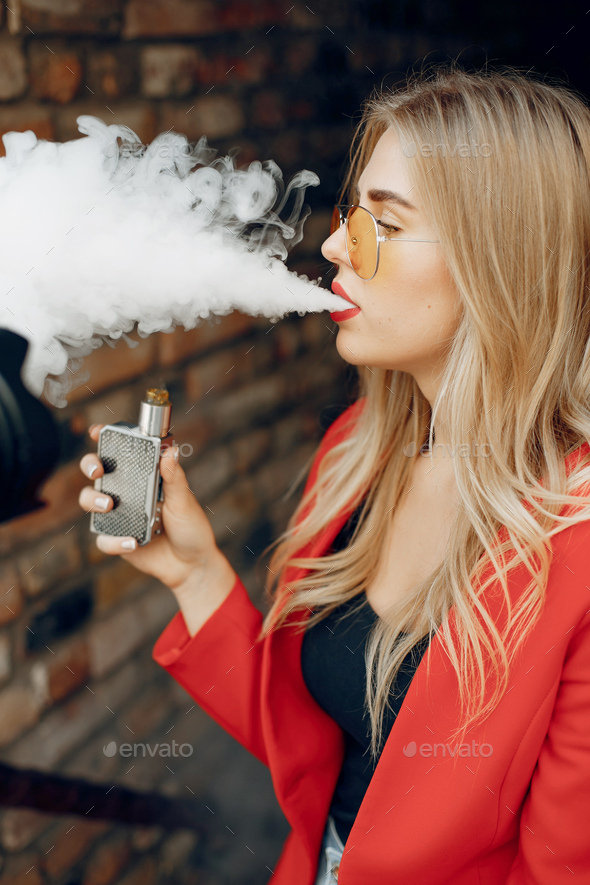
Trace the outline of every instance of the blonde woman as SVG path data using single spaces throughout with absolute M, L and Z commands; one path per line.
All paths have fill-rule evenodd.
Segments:
M 180 610 L 155 644 L 154 658 L 233 736 L 270 768 L 280 804 L 292 828 L 271 880 L 279 885 L 452 885 L 554 885 L 561 882 L 590 883 L 590 497 L 590 367 L 590 110 L 573 90 L 509 69 L 468 72 L 453 64 L 435 66 L 367 102 L 353 145 L 350 170 L 322 254 L 337 267 L 333 287 L 357 306 L 332 317 L 338 324 L 336 346 L 343 359 L 358 367 L 360 397 L 329 427 L 313 460 L 303 495 L 268 564 L 268 613 L 264 619 L 218 546 L 179 464 L 165 460 L 165 535 L 144 549 L 123 553 L 131 563 L 161 579 L 176 595 Z M 106 553 L 122 553 L 121 540 L 100 536 L 96 542 Z M 82 458 L 82 470 L 103 470 L 95 454 Z M 93 508 L 94 491 L 86 489 L 81 506 Z

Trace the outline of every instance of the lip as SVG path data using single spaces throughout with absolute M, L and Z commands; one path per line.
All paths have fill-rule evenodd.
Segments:
M 354 307 L 360 309 L 360 307 L 350 298 L 342 287 L 337 281 L 333 281 L 331 285 L 331 289 L 334 294 L 338 295 L 343 298 L 350 302 Z M 346 312 L 345 310 L 341 312 Z

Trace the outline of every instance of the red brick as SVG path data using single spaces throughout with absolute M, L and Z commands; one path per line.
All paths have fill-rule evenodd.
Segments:
M 64 104 L 70 102 L 79 92 L 82 81 L 82 64 L 77 54 L 71 51 L 59 50 L 53 46 L 49 48 L 36 44 L 30 54 L 31 70 L 30 74 L 31 88 L 35 97 L 41 100 L 46 100 Z
M 140 861 L 127 873 L 119 881 L 118 885 L 153 885 L 157 882 L 158 872 L 156 861 L 153 857 L 146 857 Z
M 307 349 L 318 347 L 327 343 L 332 337 L 326 327 L 326 319 L 323 313 L 316 314 L 311 313 L 300 319 L 301 327 L 301 337 L 304 344 Z
M 272 90 L 264 90 L 257 93 L 254 98 L 253 105 L 251 124 L 255 126 L 259 126 L 263 128 L 275 128 L 284 125 L 286 117 L 285 113 L 283 96 L 279 92 Z
M 218 545 L 236 537 L 250 529 L 258 511 L 259 506 L 254 483 L 250 479 L 244 478 L 233 484 L 231 488 L 215 499 L 206 509 L 206 513 L 211 523 Z
M 124 559 L 108 557 L 110 561 L 106 567 L 94 573 L 94 585 L 95 613 L 99 614 L 112 608 L 141 585 L 145 580 L 145 576 Z
M 230 449 L 226 447 L 216 446 L 209 454 L 198 458 L 193 466 L 186 469 L 187 477 L 190 487 L 199 501 L 209 500 L 218 490 L 225 487 L 235 475 L 235 468 Z
M 281 168 L 292 168 L 298 165 L 301 157 L 305 151 L 303 143 L 304 138 L 302 132 L 294 130 L 291 126 L 289 129 L 279 133 L 274 137 L 270 144 L 269 154 Z
M 305 221 L 303 245 L 307 251 L 319 254 L 323 242 L 327 239 L 330 234 L 331 211 L 327 210 L 319 210 L 313 212 Z M 326 312 L 325 319 L 328 316 Z
M 308 30 L 313 29 L 324 29 L 326 24 L 325 18 L 322 14 L 306 5 L 300 4 L 292 6 L 285 15 L 284 23 L 286 27 L 290 27 L 294 29 Z M 330 4 L 330 26 L 334 31 L 339 24 L 341 28 L 344 23 L 342 14 L 338 15 L 338 4 Z
M 227 316 L 219 317 L 214 315 L 208 320 L 203 321 L 192 330 L 186 331 L 181 326 L 177 327 L 173 333 L 160 333 L 157 337 L 159 354 L 158 361 L 160 365 L 165 366 L 176 364 L 191 356 L 196 357 L 202 352 L 216 345 L 244 336 L 252 329 L 259 325 L 260 318 L 234 311 Z
M 261 461 L 267 455 L 270 450 L 271 434 L 267 428 L 260 428 L 239 437 L 233 441 L 232 446 L 233 457 L 236 474 L 240 475 L 248 472 L 253 466 Z
M 137 50 L 134 46 L 115 45 L 103 50 L 98 49 L 95 45 L 87 61 L 86 86 L 84 91 L 88 97 L 103 98 L 107 101 L 135 94 L 138 90 L 139 82 L 139 64 Z
M 82 879 L 83 885 L 109 885 L 117 880 L 120 873 L 129 861 L 132 852 L 129 834 L 124 833 L 115 833 L 93 851 L 87 863 Z
M 0 839 L 3 847 L 9 851 L 19 851 L 31 844 L 40 834 L 50 826 L 54 819 L 52 815 L 25 808 L 23 809 L 10 809 L 3 812 L 0 821 Z
M 289 318 L 285 318 L 277 323 L 271 337 L 273 346 L 273 359 L 277 365 L 286 362 L 293 358 L 297 353 L 299 345 L 299 336 L 296 322 Z
M 127 126 L 135 132 L 143 143 L 149 143 L 158 134 L 155 113 L 152 107 L 137 100 L 131 103 L 125 104 L 118 103 L 113 107 L 107 103 L 91 104 L 81 96 L 79 100 L 55 111 L 55 128 L 57 141 L 65 141 L 81 137 L 75 120 L 79 115 L 88 114 L 97 117 L 107 124 L 118 124 Z M 104 343 L 102 348 L 109 348 Z M 97 99 L 92 97 L 93 102 Z
M 97 445 L 87 435 L 88 428 L 93 424 L 111 424 L 121 420 L 130 421 L 136 423 L 138 419 L 140 403 L 143 394 L 139 394 L 134 388 L 125 387 L 117 390 L 109 390 L 102 396 L 96 395 L 90 398 L 84 406 L 84 418 L 81 427 L 94 451 Z
M 6 864 L 2 871 L 2 885 L 43 885 L 40 868 L 40 856 L 36 853 L 29 853 L 8 859 Z
M 5 682 L 10 677 L 12 669 L 10 637 L 6 634 L 0 634 L 0 682 Z
M 245 117 L 242 105 L 233 97 L 220 92 L 216 94 L 213 92 L 208 95 L 186 101 L 180 106 L 165 105 L 162 110 L 161 121 L 161 127 L 164 131 L 171 129 L 187 136 L 188 140 L 195 140 L 205 135 L 211 140 L 236 134 L 242 130 L 245 124 Z
M 168 876 L 186 862 L 198 838 L 196 834 L 185 830 L 170 835 L 163 844 L 160 851 L 160 871 L 164 876 Z
M 272 434 L 273 450 L 279 457 L 290 454 L 296 449 L 300 442 L 305 436 L 307 427 L 306 416 L 302 411 L 297 411 L 274 423 L 272 427 Z
M 66 533 L 62 531 L 46 537 L 44 541 L 28 549 L 16 562 L 21 576 L 21 585 L 30 596 L 37 596 L 44 591 L 61 580 L 72 575 L 81 567 L 81 556 L 75 532 Z
M 109 709 L 116 711 L 120 705 L 127 703 L 130 696 L 145 684 L 145 669 L 136 662 L 129 662 L 112 677 L 100 683 L 89 683 L 89 689 L 84 689 L 47 712 L 37 727 L 24 736 L 3 753 L 4 760 L 9 764 L 25 768 L 33 767 L 39 770 L 54 770 L 57 764 L 88 740 L 95 731 L 114 719 Z
M 200 409 L 203 417 L 212 425 L 210 429 L 214 435 L 227 433 L 237 429 L 242 431 L 258 418 L 267 418 L 285 399 L 285 380 L 281 374 L 277 373 L 249 383 L 241 388 L 235 389 L 211 401 L 206 410 L 202 402 Z
M 1 626 L 13 620 L 21 613 L 23 605 L 23 595 L 17 570 L 15 564 L 3 563 L 0 567 L 0 626 Z
M 46 506 L 0 525 L 0 554 L 12 550 L 18 545 L 32 542 L 49 530 L 63 525 L 68 532 L 81 517 L 86 518 L 78 503 L 78 496 L 82 487 L 88 484 L 88 477 L 85 477 L 76 461 L 65 465 L 54 472 L 39 489 L 39 498 L 46 502 Z
M 39 698 L 33 690 L 25 686 L 15 684 L 7 687 L 0 692 L 0 747 L 5 746 L 19 736 L 37 722 L 39 718 L 42 704 Z
M 251 352 L 254 360 L 255 372 L 257 376 L 259 376 L 273 370 L 274 364 L 274 351 L 275 349 L 273 340 L 278 323 L 270 327 L 270 331 L 266 334 L 257 338 L 256 343 Z
M 91 625 L 88 638 L 90 654 L 90 666 L 92 675 L 99 678 L 113 670 L 134 652 L 145 638 L 145 634 L 139 621 L 136 611 L 130 605 L 118 610 L 108 618 Z
M 279 23 L 283 24 L 284 18 L 284 9 L 274 0 L 264 0 L 254 3 L 243 0 L 228 0 L 219 6 L 220 14 L 220 22 L 224 30 L 237 29 L 241 31 L 259 28 L 269 24 Z
M 317 39 L 306 35 L 299 37 L 292 37 L 286 46 L 283 59 L 287 70 L 290 74 L 296 77 L 300 77 L 309 72 L 313 69 L 318 59 L 318 46 Z
M 144 693 L 138 701 L 125 707 L 124 716 L 124 725 L 131 730 L 130 741 L 141 742 L 157 728 L 161 725 L 164 720 L 170 716 L 173 711 L 173 702 L 170 695 L 169 686 L 165 684 L 157 687 L 150 687 L 149 691 Z M 170 740 L 175 736 L 170 733 Z
M 0 137 L 6 133 L 12 131 L 23 132 L 31 129 L 39 139 L 54 139 L 55 133 L 49 109 L 31 105 L 12 106 L 0 107 Z M 0 141 L 0 156 L 5 156 L 5 151 L 3 145 Z
M 199 54 L 195 47 L 178 45 L 156 45 L 144 47 L 141 52 L 141 76 L 142 92 L 146 97 L 161 98 L 186 95 L 192 91 L 197 79 L 197 69 Z
M 296 479 L 301 466 L 298 459 L 298 451 L 291 452 L 289 456 L 282 459 L 273 461 L 261 467 L 256 473 L 253 480 L 257 493 L 264 502 L 281 498 Z
M 96 840 L 109 826 L 108 822 L 87 820 L 78 817 L 74 818 L 68 818 L 62 823 L 58 832 L 53 838 L 46 854 L 42 855 L 41 864 L 43 871 L 53 879 L 58 879 L 66 875 L 69 869 L 85 855 Z
M 156 343 L 152 336 L 143 339 L 133 333 L 128 336 L 139 343 L 137 347 L 132 348 L 123 340 L 119 339 L 114 342 L 115 346 L 111 348 L 109 344 L 104 344 L 84 359 L 83 371 L 90 371 L 90 377 L 87 384 L 74 389 L 67 394 L 68 403 L 86 399 L 107 388 L 132 379 L 144 374 L 152 366 L 156 347 Z
M 25 91 L 27 87 L 27 76 L 25 56 L 17 42 L 5 39 L 0 42 L 0 101 L 6 101 L 20 97 Z
M 89 674 L 89 657 L 88 648 L 84 640 L 76 640 L 71 645 L 57 651 L 54 655 L 48 654 L 44 660 L 36 661 L 31 670 L 31 679 L 33 686 L 43 700 L 53 703 L 62 699 L 87 683 Z
M 217 4 L 212 0 L 152 0 L 148 5 L 142 0 L 130 0 L 126 5 L 122 37 L 132 39 L 139 37 L 172 37 L 193 36 L 211 33 L 218 29 L 217 14 Z
M 173 595 L 160 586 L 153 590 L 146 591 L 123 608 L 118 609 L 109 617 L 91 624 L 88 636 L 91 673 L 98 678 L 113 670 L 142 644 L 148 641 L 156 629 L 175 613 L 175 604 Z
M 121 0 L 86 0 L 82 3 L 73 3 L 69 0 L 53 0 L 40 4 L 34 0 L 14 0 L 9 5 L 13 12 L 7 19 L 11 33 L 34 34 L 66 33 L 71 34 L 98 34 L 111 35 L 119 32 L 121 17 Z
M 164 832 L 161 827 L 155 825 L 153 826 L 142 826 L 134 828 L 132 835 L 132 844 L 135 850 L 140 851 L 149 851 L 161 839 Z
M 229 349 L 225 349 L 202 359 L 190 366 L 185 373 L 185 385 L 187 401 L 191 404 L 199 402 L 207 395 L 213 394 L 214 396 L 227 389 L 242 385 L 247 378 L 251 376 L 253 369 L 253 359 L 251 345 L 240 344 Z
M 253 49 L 241 54 L 222 52 L 208 54 L 200 53 L 197 60 L 196 77 L 198 83 L 203 85 L 220 84 L 225 84 L 237 81 L 240 83 L 253 85 L 264 82 L 272 73 L 274 68 L 274 62 L 272 54 L 262 47 L 254 46 Z

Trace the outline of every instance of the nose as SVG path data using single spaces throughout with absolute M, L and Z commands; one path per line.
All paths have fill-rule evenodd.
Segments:
M 343 263 L 350 266 L 346 250 L 345 225 L 342 225 L 324 241 L 321 248 L 321 252 L 324 258 L 336 265 Z

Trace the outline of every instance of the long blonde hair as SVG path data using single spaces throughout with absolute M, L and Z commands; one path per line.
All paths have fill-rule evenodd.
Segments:
M 581 95 L 563 84 L 526 75 L 514 67 L 469 72 L 450 61 L 410 75 L 399 88 L 374 94 L 366 101 L 351 149 L 351 164 L 342 192 L 349 197 L 381 134 L 393 126 L 408 159 L 412 177 L 458 290 L 461 309 L 433 410 L 409 373 L 358 366 L 359 396 L 367 398 L 351 433 L 324 455 L 315 486 L 301 500 L 283 533 L 263 553 L 277 546 L 268 564 L 265 598 L 271 604 L 258 638 L 282 626 L 288 613 L 301 609 L 307 617 L 289 626 L 310 627 L 342 603 L 360 595 L 376 577 L 389 524 L 424 442 L 430 440 L 440 406 L 448 420 L 450 451 L 464 453 L 453 461 L 460 500 L 444 562 L 374 624 L 366 647 L 367 695 L 373 758 L 381 749 L 383 715 L 398 667 L 418 640 L 438 633 L 458 678 L 462 725 L 453 735 L 462 739 L 476 720 L 488 716 L 506 692 L 512 660 L 542 611 L 550 563 L 549 538 L 590 515 L 590 499 L 571 492 L 590 481 L 590 468 L 587 457 L 567 477 L 563 458 L 590 438 L 590 111 Z M 295 556 L 346 508 L 365 500 L 349 548 L 316 559 Z M 497 579 L 505 597 L 507 619 L 502 630 L 489 614 L 482 594 Z M 532 579 L 513 607 L 508 594 L 507 574 L 523 563 Z M 307 569 L 306 575 L 290 583 L 287 604 L 280 580 L 286 565 Z M 455 613 L 455 643 L 446 616 L 452 606 Z M 492 674 L 496 676 L 492 697 L 484 703 Z M 502 525 L 509 534 L 501 544 L 495 538 Z

